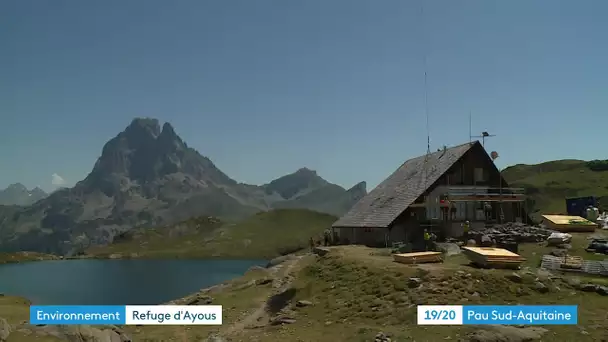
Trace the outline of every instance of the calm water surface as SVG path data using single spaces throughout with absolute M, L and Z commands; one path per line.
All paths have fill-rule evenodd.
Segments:
M 59 261 L 46 261 L 18 264 L 0 265 L 0 293 L 26 297 L 35 304 L 50 305 L 146 305 L 159 304 L 188 295 L 202 288 L 210 286 L 241 276 L 251 267 L 255 265 L 263 266 L 267 263 L 263 260 L 61 260 Z

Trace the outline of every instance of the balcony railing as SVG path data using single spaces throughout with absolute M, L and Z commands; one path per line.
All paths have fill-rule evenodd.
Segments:
M 520 202 L 525 200 L 525 189 L 521 188 L 509 188 L 487 187 L 448 187 L 446 195 L 448 201 L 503 201 Z

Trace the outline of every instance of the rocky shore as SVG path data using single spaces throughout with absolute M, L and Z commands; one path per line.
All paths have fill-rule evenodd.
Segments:
M 34 252 L 24 252 L 6 253 L 2 252 L 0 255 L 0 264 L 4 264 L 17 263 L 37 261 L 52 260 L 58 260 L 62 259 L 62 257 L 54 255 L 40 253 Z

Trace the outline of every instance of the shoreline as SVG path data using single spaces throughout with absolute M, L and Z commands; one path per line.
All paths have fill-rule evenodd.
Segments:
M 21 251 L 23 252 L 16 252 L 10 253 L 4 252 L 0 252 L 0 265 L 21 263 L 41 261 L 56 260 L 61 260 L 65 258 L 55 255 L 36 252 Z
M 215 284 L 200 288 L 195 291 L 156 305 L 174 305 L 178 303 L 188 305 L 189 302 L 195 301 L 201 297 L 201 295 L 223 290 L 231 287 L 238 282 L 257 270 L 266 270 L 277 265 L 270 263 L 277 258 L 271 260 L 267 259 L 247 259 L 229 258 L 231 259 L 215 258 L 211 259 L 209 258 L 187 259 L 183 258 L 179 259 L 160 258 L 156 259 L 152 258 L 139 258 L 137 259 L 156 260 L 256 260 L 265 261 L 260 265 L 254 265 L 246 269 L 242 273 L 235 277 Z M 30 259 L 20 260 L 0 261 L 0 265 L 41 261 L 62 260 L 91 259 L 106 260 L 113 260 L 108 258 L 90 257 L 80 257 L 62 258 L 55 255 L 46 255 L 46 258 L 40 259 Z M 18 302 L 29 308 L 33 303 L 29 298 L 19 295 L 11 294 L 7 294 L 0 292 L 0 299 Z M 22 253 L 29 253 L 27 252 L 19 252 Z M 122 260 L 120 259 L 112 259 L 115 260 Z M 282 263 L 284 260 L 278 262 Z M 1 312 L 0 318 L 2 318 Z
M 34 252 L 27 252 L 15 252 L 14 253 L 0 252 L 0 265 L 44 261 L 71 260 L 86 260 L 90 259 L 103 260 L 215 260 L 261 260 L 268 262 L 278 258 L 287 257 L 282 255 L 270 257 L 268 256 L 258 256 L 244 255 L 240 256 L 230 255 L 202 255 L 198 256 L 194 255 L 183 255 L 179 254 L 173 255 L 150 255 L 133 253 L 126 255 L 120 253 L 93 255 L 63 256 Z

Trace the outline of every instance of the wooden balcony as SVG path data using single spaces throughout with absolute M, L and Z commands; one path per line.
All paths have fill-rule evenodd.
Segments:
M 487 187 L 476 187 L 472 186 L 470 187 L 448 187 L 446 195 L 446 200 L 450 202 L 468 202 L 472 201 L 493 202 L 522 202 L 526 200 L 525 190 L 522 188 L 509 188 Z

